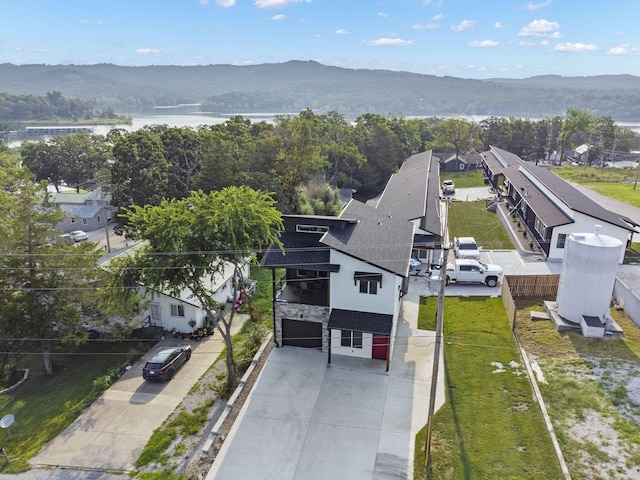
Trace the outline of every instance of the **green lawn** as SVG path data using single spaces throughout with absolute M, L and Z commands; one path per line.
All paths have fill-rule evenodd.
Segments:
M 586 186 L 603 195 L 610 197 L 640 208 L 640 186 L 635 186 L 636 168 L 612 168 L 580 167 L 566 166 L 552 170 L 566 180 Z
M 476 201 L 474 202 L 452 202 L 449 209 L 448 222 L 448 227 L 451 240 L 455 237 L 466 236 L 470 236 L 474 237 L 479 245 L 488 250 L 505 249 L 514 249 L 514 246 L 498 215 L 485 209 L 486 205 L 484 201 Z
M 443 329 L 444 341 L 444 368 L 446 391 L 446 404 L 435 413 L 431 449 L 432 466 L 427 475 L 424 465 L 424 432 L 416 437 L 415 468 L 414 478 L 491 480 L 496 479 L 558 479 L 562 476 L 538 406 L 533 400 L 531 387 L 526 374 L 500 298 L 472 297 L 446 297 Z
M 449 179 L 453 180 L 456 188 L 469 188 L 481 186 L 484 186 L 483 174 L 482 170 L 469 170 L 471 171 L 455 172 L 441 172 L 441 180 Z
M 52 439 L 66 428 L 100 393 L 110 382 L 110 378 L 104 376 L 151 348 L 154 342 L 104 342 L 100 341 L 81 346 L 77 350 L 71 347 L 66 349 L 67 355 L 54 356 L 54 375 L 48 376 L 43 375 L 42 360 L 40 355 L 29 356 L 24 359 L 21 366 L 31 368 L 28 380 L 12 392 L 0 396 L 0 416 L 12 413 L 15 417 L 15 424 L 11 429 L 11 440 L 4 436 L 0 445 L 5 449 L 12 463 L 0 462 L 0 473 L 14 473 L 30 469 L 27 461 Z

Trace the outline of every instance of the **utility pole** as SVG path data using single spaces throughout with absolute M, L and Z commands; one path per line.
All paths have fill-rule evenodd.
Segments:
M 440 280 L 436 317 L 436 327 L 434 353 L 431 385 L 425 446 L 425 465 L 427 469 L 431 462 L 431 454 L 430 450 L 432 437 L 433 419 L 435 407 L 442 341 L 442 328 L 444 309 L 444 304 L 446 280 L 446 268 L 449 250 L 448 221 L 448 211 L 450 203 L 449 198 L 441 203 L 442 220 L 441 229 L 442 246 L 441 253 L 439 282 Z
M 108 229 L 107 214 L 107 207 L 104 201 L 104 197 L 102 187 L 99 183 L 98 190 L 99 188 L 100 196 L 103 212 L 103 223 L 105 230 L 106 240 L 107 252 L 111 252 L 109 233 Z

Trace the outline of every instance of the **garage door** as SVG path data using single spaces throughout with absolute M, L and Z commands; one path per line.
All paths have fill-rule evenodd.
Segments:
M 322 324 L 318 323 L 287 319 L 282 319 L 283 337 L 283 345 L 297 346 L 311 348 L 322 348 Z

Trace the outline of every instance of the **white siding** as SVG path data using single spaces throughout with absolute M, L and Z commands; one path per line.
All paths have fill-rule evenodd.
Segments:
M 362 338 L 362 348 L 345 347 L 341 345 L 341 330 L 337 329 L 331 329 L 331 346 L 332 354 L 344 355 L 362 358 L 371 358 L 372 356 L 373 335 L 370 333 L 363 333 Z
M 595 225 L 600 225 L 601 227 L 599 231 L 601 234 L 610 236 L 619 240 L 626 246 L 629 236 L 629 232 L 622 228 L 602 221 L 578 212 L 574 212 L 574 223 L 554 228 L 552 237 L 550 241 L 550 247 L 548 259 L 554 261 L 562 261 L 564 254 L 564 249 L 560 249 L 556 247 L 558 239 L 558 235 L 564 234 L 568 235 L 572 233 L 595 233 Z M 623 248 L 620 256 L 619 263 L 623 264 L 625 249 Z
M 348 256 L 332 249 L 330 259 L 331 263 L 340 265 L 339 272 L 331 274 L 330 288 L 331 308 L 360 311 L 392 315 L 397 318 L 400 306 L 399 296 L 402 278 L 391 273 Z M 368 294 L 360 293 L 358 282 L 354 282 L 354 275 L 356 271 L 360 271 L 382 275 L 382 284 L 378 288 L 376 294 Z

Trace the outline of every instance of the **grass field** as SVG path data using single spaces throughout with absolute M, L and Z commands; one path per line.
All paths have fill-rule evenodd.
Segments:
M 560 168 L 554 168 L 553 171 L 566 180 L 586 186 L 601 194 L 640 208 L 640 185 L 636 186 L 635 180 L 636 174 L 636 169 L 632 168 L 603 168 L 589 167 L 585 169 L 584 167 L 565 166 Z
M 448 224 L 449 232 L 452 242 L 454 237 L 466 236 L 470 236 L 474 237 L 479 245 L 488 250 L 505 249 L 513 249 L 515 248 L 506 230 L 497 214 L 486 210 L 484 201 L 476 201 L 474 202 L 452 202 L 449 209 Z
M 560 479 L 561 472 L 544 425 L 539 407 L 533 400 L 531 387 L 526 375 L 500 298 L 470 297 L 447 297 L 445 301 L 443 333 L 444 337 L 444 366 L 446 393 L 446 403 L 434 416 L 430 470 L 426 472 L 424 465 L 424 432 L 416 438 L 415 479 Z
M 116 342 L 98 341 L 82 346 L 77 349 L 64 349 L 68 353 L 54 356 L 54 375 L 48 376 L 43 375 L 42 360 L 40 355 L 27 356 L 21 366 L 31 369 L 28 380 L 12 392 L 0 396 L 0 415 L 13 414 L 16 420 L 11 430 L 11 439 L 3 438 L 1 445 L 11 459 L 11 463 L 0 462 L 0 473 L 14 473 L 30 469 L 28 460 L 52 439 L 64 430 L 113 380 L 119 367 L 131 359 L 137 358 L 153 346 L 154 342 L 144 342 L 134 341 Z
M 441 172 L 441 180 L 449 179 L 453 180 L 456 188 L 470 188 L 484 185 L 483 174 L 481 169 L 473 170 L 458 172 Z

